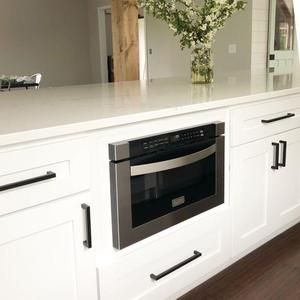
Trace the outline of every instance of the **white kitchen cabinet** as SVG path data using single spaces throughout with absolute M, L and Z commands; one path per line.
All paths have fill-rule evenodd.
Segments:
M 282 167 L 271 176 L 269 186 L 270 184 L 270 197 L 272 200 L 272 210 L 274 215 L 273 222 L 273 227 L 280 228 L 297 219 L 300 215 L 300 142 L 300 129 L 296 129 L 280 135 L 276 136 L 276 142 L 281 141 L 281 145 L 280 162 L 282 162 L 283 156 L 282 158 L 283 152 L 284 142 L 287 142 L 286 161 L 286 166 Z
M 300 214 L 300 159 L 299 155 L 300 147 L 300 129 L 295 129 L 282 134 L 267 138 L 238 147 L 232 149 L 231 156 L 231 201 L 233 212 L 233 249 L 234 255 L 240 254 L 266 238 L 275 231 L 292 222 L 298 219 Z M 272 168 L 276 163 L 276 146 L 279 148 L 279 154 L 278 163 L 283 164 L 283 154 L 284 142 L 287 142 L 287 158 L 286 167 L 280 166 L 276 169 Z
M 78 196 L 68 198 L 30 208 L 0 217 L 0 299 L 11 300 L 93 300 L 97 299 L 96 272 L 93 249 L 89 249 L 82 243 L 86 238 L 86 220 L 87 214 L 81 206 L 88 198 L 83 194 Z
M 231 145 L 234 146 L 245 144 L 252 141 L 258 140 L 278 134 L 296 128 L 300 126 L 300 99 L 299 94 L 287 96 L 273 99 L 270 101 L 242 106 L 235 109 L 231 112 Z
M 177 230 L 172 229 L 160 233 L 158 238 L 133 251 L 128 248 L 119 253 L 118 258 L 99 267 L 99 274 L 101 299 L 106 300 L 111 300 L 120 299 L 124 300 L 139 299 L 175 299 L 182 295 L 182 290 L 189 286 L 192 288 L 204 281 L 206 275 L 216 270 L 229 261 L 231 256 L 230 209 L 225 205 L 213 209 L 207 213 L 196 217 L 192 220 L 186 221 L 186 225 L 181 224 L 176 227 L 182 227 Z M 169 273 L 165 274 L 164 272 L 193 256 L 194 259 Z M 156 279 L 151 278 L 151 274 L 159 275 L 163 274 L 166 276 Z M 197 252 L 201 254 L 197 257 L 194 256 Z
M 70 139 L 58 142 L 44 143 L 39 145 L 21 146 L 13 150 L 0 151 L 0 215 L 3 215 L 43 203 L 68 196 L 74 194 L 90 189 L 91 160 L 89 138 L 68 138 Z M 41 178 L 49 173 L 53 174 L 52 178 Z
M 270 223 L 271 218 L 269 189 L 270 189 L 269 181 L 272 171 L 271 166 L 273 162 L 273 149 L 270 139 L 265 139 L 260 141 L 251 143 L 237 148 L 232 149 L 231 158 L 231 201 L 233 212 L 233 253 L 237 254 L 245 250 L 258 241 L 261 240 L 271 232 Z

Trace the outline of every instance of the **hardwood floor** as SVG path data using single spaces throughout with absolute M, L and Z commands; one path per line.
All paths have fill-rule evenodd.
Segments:
M 300 223 L 286 232 L 282 234 L 236 263 L 184 296 L 179 299 L 181 300 L 240 300 L 300 300 Z

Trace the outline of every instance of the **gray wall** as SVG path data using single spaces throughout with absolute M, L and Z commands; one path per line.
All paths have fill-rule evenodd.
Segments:
M 107 14 L 106 17 L 106 30 L 107 36 L 106 36 L 107 54 L 108 56 L 112 56 L 113 54 L 113 48 L 112 31 L 112 18 L 111 14 Z
M 225 26 L 221 31 L 217 33 L 216 40 L 213 48 L 215 59 L 215 70 L 217 74 L 226 74 L 237 71 L 251 70 L 252 41 L 252 0 L 247 0 L 248 4 L 246 10 L 241 12 L 237 12 L 232 18 L 228 20 Z M 237 54 L 229 54 L 228 50 L 230 44 L 237 44 Z
M 146 19 L 146 46 L 148 50 L 148 74 L 150 79 L 154 78 L 171 77 L 185 77 L 189 76 L 190 72 L 190 51 L 188 50 L 181 51 L 178 39 L 174 37 L 172 32 L 164 22 L 147 15 L 145 21 Z M 150 50 L 153 54 L 149 53 Z
M 252 1 L 249 0 L 247 9 L 234 15 L 226 24 L 224 29 L 219 32 L 216 37 L 216 41 L 213 48 L 215 65 L 215 71 L 216 75 L 220 75 L 229 73 L 240 70 L 250 70 L 251 66 L 251 44 L 252 22 Z M 149 77 L 154 78 L 176 76 L 186 77 L 190 75 L 190 49 L 181 51 L 178 41 L 173 35 L 171 31 L 165 23 L 148 16 L 146 20 L 147 32 L 147 48 L 152 50 L 152 55 L 148 55 Z M 236 44 L 237 48 L 237 54 L 228 54 L 228 48 L 230 44 Z
M 1 0 L 0 21 L 0 34 L 1 38 L 0 49 L 0 74 L 20 75 L 24 74 L 28 75 L 39 72 L 43 74 L 42 85 L 47 86 L 65 85 L 86 83 L 90 81 L 90 59 L 88 35 L 88 13 L 86 0 Z
M 42 86 L 58 86 L 74 84 L 93 83 L 101 82 L 99 29 L 97 8 L 110 5 L 112 0 L 0 0 L 1 6 L 6 8 L 0 10 L 0 32 L 1 36 L 0 51 L 0 74 L 19 75 L 28 75 L 38 72 L 43 74 Z M 238 70 L 250 69 L 251 59 L 251 8 L 252 0 L 249 0 L 247 11 L 238 13 L 227 22 L 226 26 L 218 35 L 214 46 L 215 66 L 216 75 Z M 165 23 L 147 16 L 146 24 L 147 32 L 147 49 L 152 48 L 153 54 L 148 56 L 150 78 L 177 76 L 190 76 L 190 50 L 181 51 L 177 40 Z M 228 54 L 228 44 L 237 44 L 237 54 Z

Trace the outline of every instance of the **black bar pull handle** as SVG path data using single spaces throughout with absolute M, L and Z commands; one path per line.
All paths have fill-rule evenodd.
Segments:
M 90 249 L 92 248 L 92 241 L 91 224 L 91 219 L 90 206 L 86 204 L 82 204 L 81 207 L 85 210 L 86 222 L 86 238 L 87 238 L 83 243 L 84 246 Z
M 274 163 L 272 167 L 270 167 L 274 170 L 278 170 L 279 168 L 279 155 L 280 147 L 279 143 L 272 143 L 272 146 L 276 148 L 273 149 L 275 149 L 274 156 Z
M 52 172 L 53 171 L 49 171 L 44 175 L 40 176 L 24 180 L 13 183 L 8 184 L 0 186 L 0 192 L 9 190 L 24 186 L 39 182 L 45 181 L 56 177 L 56 173 Z
M 272 119 L 265 120 L 261 120 L 262 123 L 267 124 L 275 122 L 286 119 L 291 118 L 297 116 L 293 113 L 288 113 L 287 115 L 279 117 Z
M 156 281 L 157 281 L 175 271 L 186 265 L 191 262 L 202 256 L 203 255 L 199 252 L 195 250 L 194 253 L 194 255 L 187 259 L 174 266 L 167 270 L 157 275 L 153 274 L 150 274 L 150 278 Z
M 281 141 L 283 140 L 279 141 L 279 143 L 283 146 L 282 157 L 282 163 L 281 161 L 278 165 L 281 167 L 286 167 L 287 161 L 287 141 Z

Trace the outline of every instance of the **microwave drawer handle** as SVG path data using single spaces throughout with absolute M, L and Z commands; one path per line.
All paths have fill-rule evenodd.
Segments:
M 201 151 L 181 157 L 178 158 L 165 161 L 148 164 L 139 165 L 131 167 L 131 176 L 139 176 L 153 173 L 160 172 L 177 168 L 189 165 L 202 160 L 208 157 L 214 153 L 216 152 L 216 144 L 213 145 Z
M 264 120 L 260 121 L 264 124 L 267 124 L 279 121 L 290 118 L 295 117 L 296 115 L 292 113 L 289 113 L 284 116 L 279 117 L 272 119 Z
M 173 272 L 188 264 L 193 261 L 202 256 L 203 255 L 199 252 L 195 250 L 194 253 L 194 255 L 187 259 L 174 266 L 167 270 L 157 275 L 153 274 L 150 274 L 150 278 L 156 281 L 157 281 L 168 275 Z
M 9 190 L 24 186 L 39 182 L 45 181 L 56 177 L 56 173 L 49 171 L 44 175 L 40 176 L 24 180 L 13 183 L 8 184 L 0 186 L 0 192 Z

